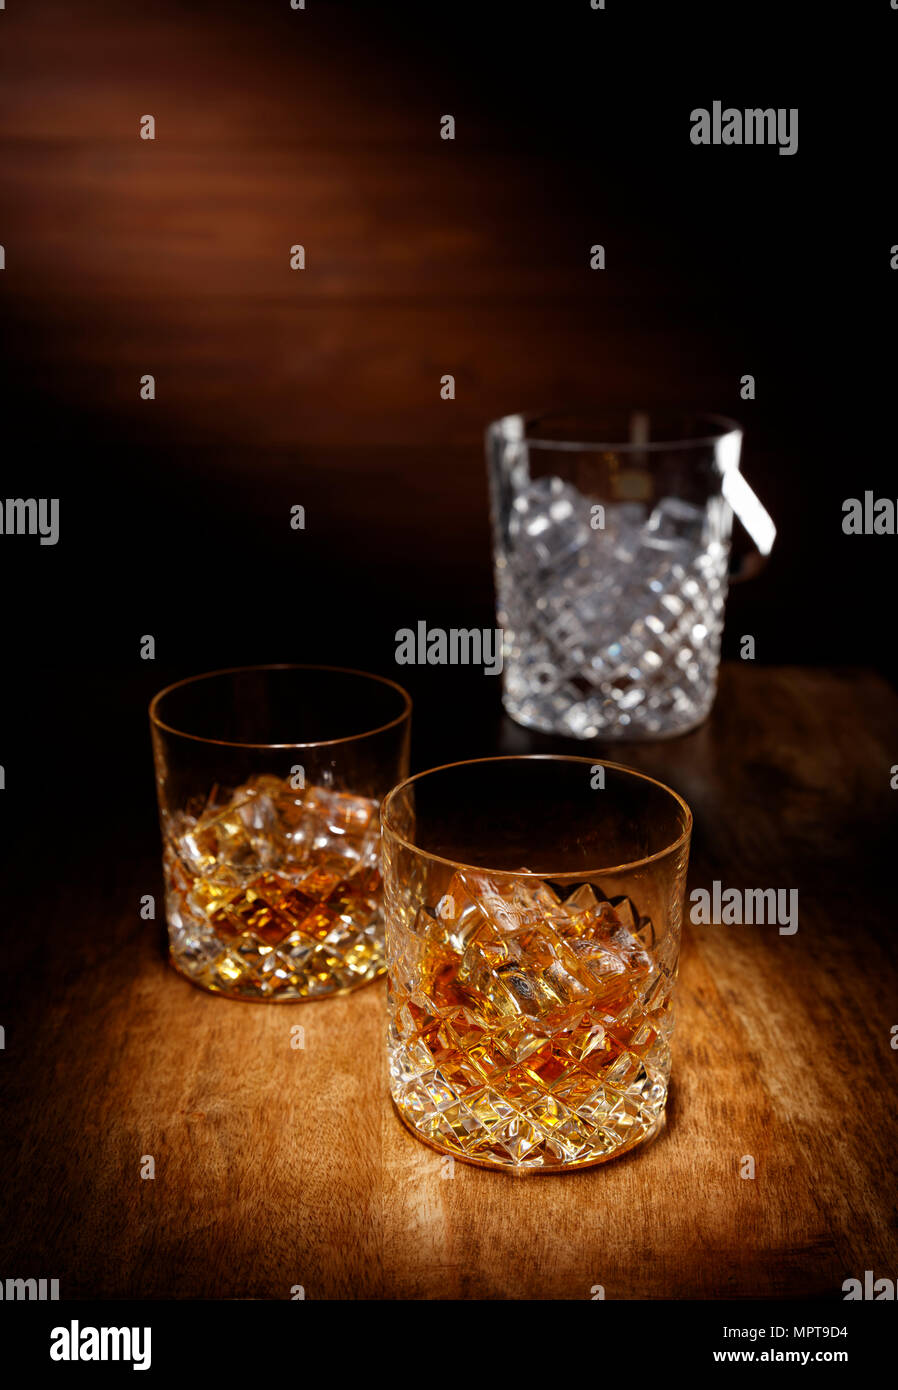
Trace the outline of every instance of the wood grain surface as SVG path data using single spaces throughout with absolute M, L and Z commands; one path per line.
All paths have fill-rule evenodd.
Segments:
M 616 750 L 619 758 L 670 781 L 694 807 L 695 825 L 689 885 L 798 889 L 799 931 L 782 937 L 774 926 L 686 926 L 666 1130 L 650 1145 L 610 1164 L 574 1174 L 519 1177 L 446 1162 L 407 1133 L 390 1109 L 385 1072 L 383 983 L 334 1001 L 294 1006 L 246 1005 L 205 995 L 164 963 L 157 925 L 139 920 L 139 896 L 160 889 L 156 844 L 134 842 L 106 863 L 91 855 L 20 903 L 3 992 L 4 1202 L 0 1270 L 60 1279 L 62 1297 L 288 1299 L 299 1284 L 309 1299 L 589 1299 L 600 1284 L 607 1299 L 838 1296 L 845 1277 L 898 1273 L 898 1221 L 894 1185 L 896 1053 L 889 1043 L 898 1008 L 892 879 L 897 793 L 890 791 L 898 697 L 873 674 L 726 666 L 714 714 L 702 730 L 670 743 Z M 497 723 L 493 746 L 544 749 L 546 741 Z M 739 1177 L 744 1155 L 755 1158 L 755 1179 Z M 155 1179 L 139 1176 L 146 1155 L 155 1158 Z M 296 1024 L 304 1030 L 303 1047 L 290 1046 Z

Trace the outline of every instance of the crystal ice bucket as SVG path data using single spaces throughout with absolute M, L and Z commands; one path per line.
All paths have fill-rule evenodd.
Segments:
M 684 733 L 706 719 L 715 696 L 734 510 L 756 544 L 745 574 L 771 549 L 776 528 L 739 471 L 742 432 L 736 423 L 716 417 L 671 417 L 635 411 L 621 417 L 583 418 L 559 415 L 530 420 L 513 414 L 490 425 L 486 439 L 493 531 L 497 613 L 503 632 L 503 702 L 508 713 L 521 724 L 548 732 L 581 738 L 660 738 Z
M 383 808 L 383 850 L 388 972 L 390 1077 L 393 1101 L 406 1127 L 432 1146 L 468 1162 L 520 1172 L 565 1170 L 602 1162 L 654 1136 L 662 1122 L 668 1088 L 673 1001 L 691 825 L 690 810 L 678 795 L 656 781 L 621 766 L 576 757 L 507 757 L 459 763 L 419 774 L 393 790 Z

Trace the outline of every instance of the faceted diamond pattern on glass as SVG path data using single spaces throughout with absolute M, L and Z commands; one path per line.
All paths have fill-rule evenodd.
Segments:
M 714 511 L 675 497 L 663 498 L 650 513 L 639 503 L 608 504 L 604 509 L 604 528 L 590 528 L 591 501 L 561 478 L 539 478 L 529 483 L 513 501 L 507 539 L 500 544 L 495 555 L 499 618 L 505 632 L 505 699 L 509 711 L 527 725 L 582 737 L 613 734 L 657 736 L 680 731 L 704 719 L 713 700 L 727 586 L 728 548 Z
M 217 788 L 204 807 L 169 817 L 165 837 L 167 909 L 172 957 L 180 969 L 206 988 L 246 998 L 298 999 L 325 995 L 366 982 L 384 970 L 379 858 L 380 828 L 376 801 L 320 787 L 295 790 L 288 781 L 266 774 L 255 777 L 223 798 Z
M 484 874 L 462 868 L 437 904 L 404 906 L 389 917 L 391 1091 L 404 1120 L 425 1139 L 462 1157 L 514 1167 L 549 1168 L 599 1161 L 647 1136 L 663 1112 L 669 1073 L 672 980 L 646 949 L 653 939 L 652 926 L 625 896 L 610 902 L 587 883 L 562 896 L 546 881 Z

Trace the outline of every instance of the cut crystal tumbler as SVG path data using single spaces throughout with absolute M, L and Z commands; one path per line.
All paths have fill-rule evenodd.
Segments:
M 407 770 L 411 700 L 397 684 L 364 673 L 325 667 L 271 666 L 214 672 L 174 684 L 155 696 L 150 711 L 164 849 L 166 903 L 171 963 L 194 983 L 215 992 L 246 1000 L 296 1001 L 321 997 L 360 986 L 384 971 L 380 855 L 380 802 Z
M 414 776 L 391 793 L 383 809 L 383 847 L 387 943 L 391 1090 L 400 1117 L 412 1132 L 436 1148 L 473 1163 L 521 1171 L 564 1170 L 606 1161 L 653 1135 L 661 1125 L 669 1082 L 672 1008 L 691 824 L 690 810 L 678 795 L 649 777 L 615 764 L 572 757 L 507 757 L 454 764 Z

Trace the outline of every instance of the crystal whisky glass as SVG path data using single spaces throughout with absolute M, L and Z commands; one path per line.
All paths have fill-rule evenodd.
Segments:
M 244 1000 L 293 1001 L 318 998 L 362 986 L 384 971 L 379 805 L 392 786 L 407 774 L 411 699 L 390 680 L 338 668 L 285 665 L 243 668 L 209 673 L 171 685 L 153 698 L 150 714 L 161 822 L 170 962 L 188 980 L 213 992 Z
M 519 1172 L 571 1170 L 605 1161 L 652 1137 L 661 1128 L 668 1089 L 673 1003 L 691 825 L 690 809 L 676 793 L 649 777 L 616 764 L 563 756 L 494 758 L 453 764 L 417 775 L 394 789 L 384 805 L 383 827 L 391 1092 L 399 1117 L 418 1138 L 460 1160 Z

